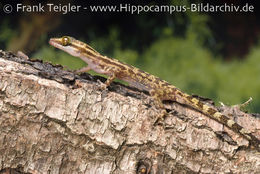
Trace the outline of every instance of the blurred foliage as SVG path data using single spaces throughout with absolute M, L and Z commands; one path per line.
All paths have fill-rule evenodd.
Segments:
M 1 47 L 5 47 L 9 44 L 10 40 L 11 37 L 12 39 L 12 36 L 16 36 L 17 34 L 16 30 L 13 30 L 10 26 L 10 24 L 8 20 L 6 19 L 2 21 L 0 27 L 0 41 Z
M 235 59 L 229 62 L 224 62 L 221 56 L 217 56 L 216 51 L 217 47 L 223 43 L 214 44 L 214 38 L 210 29 L 207 24 L 210 19 L 208 15 L 197 13 L 179 13 L 175 16 L 165 16 L 165 24 L 161 20 L 158 26 L 160 18 L 148 21 L 149 16 L 141 15 L 136 18 L 136 35 L 130 35 L 118 25 L 111 25 L 102 35 L 98 36 L 94 35 L 96 28 L 100 28 L 97 23 L 87 27 L 84 32 L 77 39 L 84 41 L 101 53 L 127 63 L 138 67 L 148 72 L 168 81 L 189 94 L 195 94 L 214 99 L 218 105 L 219 100 L 227 105 L 233 105 L 242 103 L 252 97 L 254 101 L 249 105 L 248 109 L 253 112 L 260 112 L 260 81 L 259 77 L 260 71 L 260 44 L 254 46 L 244 60 L 239 61 Z M 45 43 L 30 57 L 40 59 L 57 64 L 61 64 L 70 69 L 74 70 L 85 66 L 85 63 L 78 58 L 73 57 L 62 51 L 47 45 L 48 34 L 40 36 L 39 42 L 46 38 Z M 16 31 L 11 29 L 7 21 L 2 21 L 0 27 L 0 42 L 2 49 L 6 48 L 4 44 L 8 44 L 10 37 L 16 35 Z M 211 47 L 215 46 L 216 50 L 212 50 L 207 47 L 208 43 L 211 43 Z M 182 4 L 189 3 L 189 0 L 182 0 Z M 170 2 L 176 5 L 177 1 Z M 151 31 L 148 31 L 150 27 Z
M 73 57 L 62 51 L 58 51 L 54 48 L 46 45 L 42 47 L 42 49 L 35 53 L 32 57 L 33 58 L 42 59 L 45 61 L 50 62 L 54 64 L 60 64 L 64 66 L 66 70 L 67 69 L 72 69 L 70 70 L 80 69 L 78 68 L 84 65 L 84 63 L 81 59 Z

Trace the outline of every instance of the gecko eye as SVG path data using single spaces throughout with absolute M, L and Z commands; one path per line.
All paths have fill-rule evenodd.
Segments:
M 62 39 L 62 45 L 64 46 L 68 46 L 71 42 L 70 38 L 67 36 L 63 36 Z

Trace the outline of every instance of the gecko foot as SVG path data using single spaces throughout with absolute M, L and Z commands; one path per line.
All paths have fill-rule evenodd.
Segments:
M 102 100 L 108 95 L 109 91 L 106 85 L 99 80 L 97 80 L 97 83 L 99 84 L 95 85 L 94 89 L 97 91 L 100 91 L 101 92 L 101 96 Z
M 159 125 L 163 124 L 163 123 L 165 116 L 169 115 L 168 114 L 166 110 L 164 108 L 157 116 L 156 121 L 155 119 L 154 125 Z
M 98 86 L 97 89 L 101 91 L 103 91 L 107 90 L 107 85 L 102 82 L 99 80 L 97 80 L 98 85 L 96 86 Z

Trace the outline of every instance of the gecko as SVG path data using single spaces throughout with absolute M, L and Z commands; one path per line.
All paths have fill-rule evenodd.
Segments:
M 234 120 L 223 114 L 213 107 L 190 95 L 183 92 L 179 89 L 173 85 L 159 78 L 133 66 L 127 64 L 115 59 L 104 56 L 87 44 L 69 36 L 65 36 L 58 38 L 52 38 L 49 40 L 49 44 L 55 47 L 64 51 L 73 56 L 81 59 L 88 64 L 87 66 L 80 69 L 75 72 L 78 73 L 86 72 L 92 70 L 98 73 L 109 76 L 108 77 L 104 85 L 104 88 L 108 87 L 116 78 L 127 82 L 131 85 L 139 89 L 148 91 L 152 98 L 156 107 L 162 109 L 164 114 L 166 110 L 163 104 L 164 100 L 173 101 L 187 105 L 224 125 L 233 131 L 241 135 L 248 140 L 250 145 L 251 145 L 255 148 L 260 149 L 260 140 L 251 133 L 234 121 Z

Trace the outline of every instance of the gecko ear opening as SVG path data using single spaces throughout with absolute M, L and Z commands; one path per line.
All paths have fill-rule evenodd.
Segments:
M 71 40 L 70 37 L 66 36 L 63 36 L 61 40 L 62 41 L 62 45 L 65 46 L 67 46 L 71 44 Z

